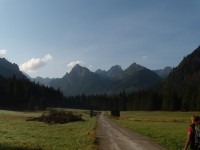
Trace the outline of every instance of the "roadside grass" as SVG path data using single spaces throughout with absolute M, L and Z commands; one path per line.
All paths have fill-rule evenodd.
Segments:
M 31 117 L 36 117 L 40 116 L 43 112 L 20 112 L 0 110 L 0 149 L 19 150 L 77 150 L 90 150 L 95 149 L 94 143 L 95 137 L 94 132 L 96 124 L 96 117 L 90 118 L 86 111 L 77 110 L 78 113 L 82 112 L 84 121 L 80 121 L 63 124 L 54 124 L 50 125 L 42 122 L 32 121 L 25 121 Z M 77 111 L 75 110 L 69 110 L 72 111 Z
M 121 112 L 121 117 L 119 118 L 112 118 L 113 121 L 118 124 L 143 135 L 150 137 L 151 140 L 166 148 L 166 149 L 173 150 L 179 150 L 183 149 L 186 140 L 187 134 L 187 129 L 190 123 L 190 119 L 193 114 L 198 115 L 200 114 L 197 112 L 153 112 L 133 111 L 129 111 L 127 112 Z

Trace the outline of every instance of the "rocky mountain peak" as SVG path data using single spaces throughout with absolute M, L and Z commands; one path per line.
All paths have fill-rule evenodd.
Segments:
M 133 73 L 140 71 L 138 70 L 146 69 L 146 68 L 138 64 L 134 63 L 132 64 L 126 69 L 124 71 L 125 74 L 128 75 L 135 74 Z
M 123 71 L 121 67 L 122 66 L 116 65 L 114 66 L 113 66 L 107 71 L 109 72 L 113 72 L 118 71 L 116 72 L 121 71 L 119 72 Z
M 107 72 L 107 76 L 111 78 L 120 78 L 122 76 L 123 72 L 122 68 L 120 67 L 122 66 L 116 65 L 114 66 L 112 66 Z
M 81 77 L 86 75 L 90 73 L 91 73 L 89 69 L 85 67 L 83 67 L 78 64 L 76 64 L 72 69 L 69 74 L 75 76 L 73 75 L 78 76 L 80 76 Z

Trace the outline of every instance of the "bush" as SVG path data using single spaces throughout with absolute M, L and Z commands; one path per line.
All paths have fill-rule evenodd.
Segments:
M 60 123 L 60 124 L 65 123 L 77 121 L 83 121 L 82 116 L 82 114 L 72 113 L 74 112 L 63 110 L 65 109 L 49 109 L 47 113 L 42 114 L 42 116 L 35 118 L 30 119 L 27 121 L 39 121 L 44 122 L 49 124 Z

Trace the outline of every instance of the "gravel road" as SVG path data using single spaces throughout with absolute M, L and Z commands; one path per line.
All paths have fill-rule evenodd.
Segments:
M 102 150 L 165 150 L 165 149 L 158 145 L 152 142 L 146 137 L 140 135 L 122 127 L 120 127 L 111 122 L 109 119 L 102 114 L 99 117 L 98 122 L 97 131 L 97 144 L 99 145 L 99 149 Z

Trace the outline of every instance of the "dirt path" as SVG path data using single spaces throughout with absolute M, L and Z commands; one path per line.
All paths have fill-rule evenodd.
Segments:
M 98 121 L 97 134 L 97 142 L 99 145 L 99 149 L 102 150 L 164 150 L 164 148 L 160 147 L 160 146 L 153 143 L 147 138 L 133 132 L 129 130 L 118 126 L 114 124 L 102 114 L 99 117 Z

